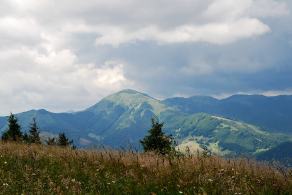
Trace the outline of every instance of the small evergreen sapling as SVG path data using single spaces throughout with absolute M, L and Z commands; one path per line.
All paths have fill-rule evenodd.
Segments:
M 59 133 L 58 139 L 57 141 L 57 145 L 60 146 L 68 147 L 72 146 L 70 147 L 75 148 L 75 146 L 73 146 L 73 140 L 69 140 L 65 134 L 66 133 Z
M 29 132 L 28 139 L 30 143 L 41 144 L 40 136 L 39 135 L 40 133 L 39 128 L 36 122 L 36 120 L 34 117 L 33 120 L 31 124 Z

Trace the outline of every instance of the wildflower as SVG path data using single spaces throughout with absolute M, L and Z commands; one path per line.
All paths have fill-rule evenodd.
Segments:
M 183 194 L 183 192 L 181 191 L 179 191 L 179 194 Z
M 3 183 L 3 186 L 8 186 L 10 184 L 7 183 Z
M 70 180 L 73 182 L 77 181 L 73 178 L 73 179 Z
M 7 164 L 7 161 L 4 161 L 4 164 Z

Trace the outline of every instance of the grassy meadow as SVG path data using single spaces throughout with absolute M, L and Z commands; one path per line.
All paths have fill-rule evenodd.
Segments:
M 153 194 L 264 194 L 292 194 L 292 172 L 286 169 L 273 167 L 244 159 L 228 160 L 213 156 L 199 156 L 201 155 L 178 157 L 165 157 L 149 153 L 145 154 L 132 152 L 112 151 L 75 150 L 57 147 L 51 147 L 40 145 L 28 145 L 8 143 L 0 143 L 0 193 L 3 194 Z

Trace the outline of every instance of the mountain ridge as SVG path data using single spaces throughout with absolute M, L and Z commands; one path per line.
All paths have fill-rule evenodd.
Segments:
M 138 147 L 140 139 L 145 136 L 151 124 L 150 119 L 155 116 L 165 123 L 165 130 L 167 134 L 173 134 L 178 141 L 178 146 L 194 146 L 198 148 L 206 148 L 212 152 L 221 155 L 238 155 L 242 154 L 253 155 L 261 151 L 265 151 L 277 146 L 279 144 L 292 140 L 291 137 L 279 134 L 271 133 L 261 128 L 244 122 L 240 120 L 235 120 L 231 118 L 212 114 L 205 112 L 195 112 L 192 109 L 193 102 L 186 102 L 186 105 L 191 109 L 186 111 L 184 107 L 177 107 L 176 103 L 177 99 L 173 102 L 167 100 L 158 100 L 146 94 L 133 90 L 126 89 L 115 93 L 104 98 L 94 105 L 81 111 L 70 113 L 53 113 L 43 109 L 24 112 L 16 115 L 24 129 L 23 130 L 27 129 L 33 117 L 36 117 L 42 131 L 47 135 L 55 135 L 61 131 L 65 132 L 69 137 L 73 138 L 76 144 L 81 147 L 86 147 L 96 145 L 104 145 L 112 147 L 123 147 L 129 144 Z M 190 99 L 200 103 L 196 106 L 201 109 L 221 101 L 214 98 L 201 96 L 197 97 L 183 98 L 183 102 Z M 0 129 L 5 131 L 5 117 L 0 117 Z
M 242 121 L 256 125 L 268 130 L 271 132 L 285 133 L 292 134 L 292 124 L 291 120 L 292 112 L 292 96 L 286 95 L 274 96 L 270 97 L 261 95 L 234 95 L 227 98 L 222 99 L 218 99 L 207 97 L 202 100 L 202 96 L 198 99 L 195 95 L 189 98 L 169 98 L 162 101 L 167 105 L 175 107 L 186 113 L 191 114 L 201 112 L 217 115 Z

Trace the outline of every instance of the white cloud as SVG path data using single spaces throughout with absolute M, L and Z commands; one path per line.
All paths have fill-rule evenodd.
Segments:
M 97 101 L 97 98 L 121 89 L 132 84 L 125 76 L 123 70 L 123 64 L 119 62 L 115 61 L 106 62 L 102 65 L 90 64 L 80 64 L 76 63 L 77 56 L 71 51 L 68 48 L 60 51 L 47 51 L 47 53 L 42 53 L 36 50 L 30 50 L 26 48 L 19 52 L 14 50 L 6 51 L 6 54 L 0 53 L 0 66 L 1 70 L 0 75 L 0 99 L 5 103 L 1 105 L 1 113 L 7 113 L 11 111 L 16 112 L 27 110 L 33 108 L 39 108 L 43 107 L 55 111 L 63 111 L 66 107 L 74 109 L 80 109 Z M 10 64 L 8 66 L 2 64 Z
M 104 56 L 102 44 L 118 47 L 122 44 L 144 41 L 154 42 L 165 45 L 174 45 L 178 43 L 190 43 L 205 42 L 217 45 L 228 44 L 244 39 L 260 36 L 273 30 L 265 23 L 264 17 L 278 17 L 290 13 L 285 1 L 269 0 L 150 0 L 146 1 L 132 0 L 88 0 L 84 1 L 76 0 L 2 0 L 0 6 L 0 85 L 1 113 L 21 111 L 31 108 L 44 107 L 56 111 L 64 110 L 66 108 L 78 109 L 95 102 L 102 96 L 125 87 L 129 88 L 138 84 L 128 79 L 124 70 L 128 63 L 111 60 L 123 58 L 108 54 Z M 216 65 L 205 65 L 201 62 L 201 66 L 192 64 L 183 68 L 181 72 L 190 73 L 195 69 L 198 74 L 208 74 L 213 73 Z M 88 50 L 90 43 L 98 52 L 94 56 L 87 57 Z M 93 36 L 92 40 L 85 42 L 83 35 Z M 87 44 L 87 49 L 81 48 L 82 44 Z M 218 68 L 224 67 L 219 63 Z M 73 46 L 76 41 L 78 46 Z M 103 59 L 98 59 L 101 55 Z
M 80 2 L 76 0 L 48 1 L 29 0 L 28 2 L 24 2 L 16 0 L 10 2 L 5 0 L 8 5 L 17 7 L 15 15 L 19 17 L 34 17 L 44 29 L 42 30 L 55 29 L 64 30 L 65 27 L 73 23 L 71 27 L 77 25 L 77 29 L 71 28 L 72 31 L 90 31 L 95 32 L 99 35 L 96 40 L 97 45 L 101 45 L 108 44 L 116 47 L 120 44 L 138 41 L 154 41 L 161 43 L 204 42 L 219 44 L 225 44 L 245 38 L 257 36 L 269 32 L 269 27 L 260 19 L 264 17 L 279 16 L 289 14 L 289 9 L 285 2 L 274 0 L 173 0 L 169 1 L 163 0 L 150 0 L 146 1 L 130 0 L 123 1 L 113 0 L 89 0 Z M 17 26 L 23 27 L 25 24 Z
M 203 15 L 210 20 L 221 21 L 231 21 L 239 19 L 243 17 L 247 17 L 248 15 L 246 14 L 247 10 L 255 3 L 251 0 L 245 0 L 241 1 L 233 0 L 215 0 L 217 1 L 212 1 L 207 8 Z
M 188 42 L 206 42 L 216 44 L 224 44 L 228 43 L 244 38 L 260 35 L 270 31 L 269 27 L 256 19 L 246 18 L 245 19 L 241 19 L 234 22 L 226 23 L 212 23 L 199 26 L 192 25 L 188 25 L 180 26 L 172 30 L 164 31 L 154 26 L 147 27 L 140 30 L 134 32 L 126 31 L 115 27 L 111 29 L 105 34 L 100 37 L 96 39 L 96 45 L 102 45 L 109 44 L 116 47 L 123 43 L 138 41 L 153 40 L 161 44 L 181 43 Z

